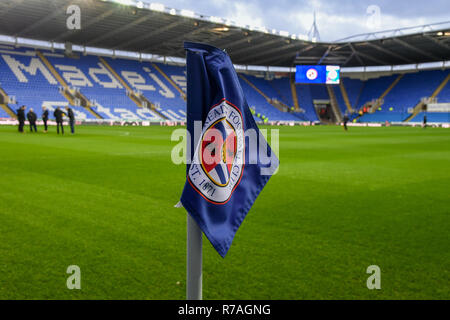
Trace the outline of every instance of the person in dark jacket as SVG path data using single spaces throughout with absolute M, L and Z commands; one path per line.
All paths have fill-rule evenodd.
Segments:
M 422 127 L 425 128 L 426 128 L 427 124 L 427 116 L 425 115 L 424 114 Z
M 64 133 L 63 120 L 63 116 L 64 114 L 60 108 L 58 107 L 57 107 L 54 112 L 54 116 L 57 124 L 57 132 L 59 135 L 59 127 L 61 127 L 61 131 L 63 135 Z
M 343 120 L 343 124 L 345 132 L 346 131 L 348 130 L 347 125 L 347 124 L 349 120 L 349 118 L 347 114 L 345 114 Z
M 25 106 L 21 106 L 18 110 L 17 108 L 17 117 L 19 122 L 18 131 L 22 133 L 24 132 L 23 130 L 25 123 Z
M 44 132 L 47 133 L 48 128 L 47 123 L 49 115 L 49 112 L 46 107 L 42 107 L 43 111 L 42 115 L 42 119 L 44 124 Z
M 71 134 L 75 134 L 74 133 L 75 117 L 73 111 L 70 107 L 67 106 L 65 109 L 66 109 L 68 118 L 69 118 L 69 123 L 71 130 Z
M 36 123 L 37 119 L 37 116 L 35 112 L 34 114 L 33 108 L 30 108 L 29 112 L 27 114 L 27 118 L 29 122 L 30 128 L 30 132 L 33 132 L 33 128 L 36 133 L 37 131 Z

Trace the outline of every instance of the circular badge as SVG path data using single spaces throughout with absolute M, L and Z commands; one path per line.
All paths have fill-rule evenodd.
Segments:
M 312 68 L 311 68 L 306 71 L 306 75 L 309 80 L 315 80 L 317 78 L 318 74 L 317 70 Z
M 188 175 L 190 184 L 208 201 L 217 204 L 222 204 L 227 202 L 240 181 L 244 169 L 245 147 L 245 140 L 243 126 L 243 118 L 241 112 L 233 105 L 227 101 L 224 101 L 219 104 L 212 107 L 207 116 L 202 130 L 202 134 L 199 140 Z
M 327 80 L 333 81 L 337 81 L 338 79 L 338 74 L 336 70 L 334 69 L 327 71 Z

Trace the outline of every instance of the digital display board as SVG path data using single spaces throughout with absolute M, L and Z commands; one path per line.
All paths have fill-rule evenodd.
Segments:
M 340 78 L 340 66 L 322 65 L 297 65 L 296 68 L 295 82 L 305 84 L 317 83 L 322 84 L 339 84 Z

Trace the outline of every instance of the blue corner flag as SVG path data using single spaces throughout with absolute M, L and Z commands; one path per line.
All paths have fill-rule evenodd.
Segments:
M 229 249 L 236 232 L 261 191 L 278 166 L 278 160 L 256 125 L 245 98 L 236 72 L 228 55 L 222 50 L 205 44 L 185 42 L 184 46 L 187 52 L 187 128 L 190 139 L 191 162 L 187 166 L 187 178 L 181 198 L 181 203 L 198 225 L 220 255 L 224 257 Z M 202 131 L 195 136 L 195 121 Z

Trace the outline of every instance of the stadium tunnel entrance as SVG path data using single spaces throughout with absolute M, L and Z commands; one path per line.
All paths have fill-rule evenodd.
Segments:
M 323 123 L 334 123 L 338 122 L 337 118 L 332 108 L 330 100 L 313 100 L 314 106 L 318 119 Z

